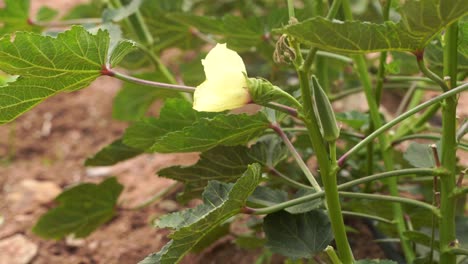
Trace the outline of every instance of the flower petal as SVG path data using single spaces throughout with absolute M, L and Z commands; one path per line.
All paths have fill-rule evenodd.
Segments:
M 206 79 L 219 78 L 217 77 L 222 76 L 227 73 L 231 73 L 235 72 L 242 73 L 246 73 L 245 65 L 241 57 L 234 51 L 227 48 L 225 44 L 217 44 L 207 55 L 205 59 L 201 61 L 204 67 Z
M 243 106 L 250 102 L 250 96 L 247 89 L 243 87 L 247 87 L 245 76 L 242 74 L 236 74 L 232 73 L 230 74 L 226 74 L 221 78 L 216 78 L 212 80 L 207 80 L 197 87 L 194 94 L 194 101 L 193 108 L 198 111 L 219 112 L 236 108 Z

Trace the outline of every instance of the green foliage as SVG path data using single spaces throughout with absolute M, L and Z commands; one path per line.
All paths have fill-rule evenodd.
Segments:
M 115 207 L 118 198 L 124 187 L 117 182 L 116 178 L 109 178 L 99 184 L 83 183 L 64 191 L 55 199 L 60 205 L 50 210 L 42 216 L 33 228 L 33 232 L 42 237 L 47 238 L 60 239 L 67 235 L 72 234 L 76 237 L 86 237 L 97 228 L 111 219 L 115 214 Z
M 3 37 L 0 41 L 0 70 L 13 75 L 21 75 L 16 81 L 0 87 L 0 124 L 9 122 L 45 99 L 60 92 L 69 92 L 84 88 L 101 75 L 102 66 L 108 63 L 115 65 L 122 59 L 124 55 L 132 49 L 134 43 L 127 41 L 122 41 L 114 48 L 115 53 L 109 53 L 109 46 L 110 40 L 107 31 L 100 30 L 94 36 L 81 27 L 73 27 L 72 29 L 60 34 L 55 38 L 32 33 L 21 32 L 16 34 L 14 42 L 10 41 L 10 36 Z
M 39 10 L 37 15 L 36 18 L 39 21 L 50 21 L 58 16 L 58 11 L 54 9 L 47 7 L 41 7 Z
M 109 145 L 105 147 L 93 156 L 86 159 L 85 166 L 108 166 L 113 165 L 121 161 L 129 159 L 134 157 L 142 153 L 142 151 L 128 146 L 124 144 L 121 139 L 120 139 L 113 142 Z
M 200 113 L 193 110 L 191 104 L 181 99 L 173 99 L 167 100 L 166 105 L 161 111 L 160 119 L 147 119 L 136 123 L 127 129 L 124 138 L 124 143 L 130 146 L 152 152 L 168 153 L 175 152 L 184 152 L 205 151 L 220 145 L 227 146 L 242 145 L 259 136 L 267 128 L 269 123 L 263 114 L 248 115 L 244 114 L 239 115 L 225 114 L 215 115 L 211 113 Z
M 123 87 L 114 99 L 112 113 L 114 119 L 126 121 L 136 121 L 143 118 L 154 101 L 171 97 L 179 97 L 179 93 L 172 91 L 165 90 L 131 83 L 125 83 Z M 138 75 L 134 77 L 165 83 L 170 83 L 161 73 L 146 73 Z
M 364 53 L 389 50 L 404 51 L 412 52 L 423 49 L 428 43 L 438 32 L 451 23 L 468 13 L 468 6 L 464 0 L 422 0 L 420 1 L 407 1 L 400 7 L 401 20 L 397 23 L 389 21 L 382 24 L 376 24 L 367 22 L 355 21 L 332 21 L 321 17 L 317 17 L 295 24 L 289 25 L 283 28 L 277 30 L 277 32 L 285 33 L 303 42 L 325 50 L 344 53 Z
M 178 263 L 186 253 L 190 250 L 211 231 L 231 217 L 239 213 L 247 198 L 259 184 L 261 176 L 260 166 L 257 164 L 251 164 L 243 175 L 233 185 L 215 181 L 211 181 L 206 188 L 203 194 L 203 203 L 195 208 L 167 215 L 160 219 L 158 223 L 158 227 L 168 227 L 176 230 L 169 236 L 173 239 L 160 251 L 149 256 L 139 263 L 144 264 L 168 263 L 166 264 Z
M 430 145 L 412 142 L 404 154 L 404 158 L 412 165 L 415 167 L 426 168 L 435 167 L 434 155 L 430 146 Z M 440 151 L 437 152 L 440 153 Z
M 10 33 L 16 31 L 33 31 L 37 32 L 40 28 L 32 25 L 28 22 L 29 18 L 29 11 L 30 5 L 29 0 L 4 0 L 5 7 L 2 9 L 0 9 L 0 37 L 5 34 Z
M 195 197 L 195 195 L 200 194 L 209 181 L 214 180 L 225 182 L 232 182 L 237 180 L 246 169 L 249 164 L 256 162 L 266 166 L 273 166 L 286 157 L 286 149 L 275 140 L 264 140 L 249 148 L 242 146 L 227 147 L 223 146 L 219 146 L 202 153 L 198 162 L 192 166 L 186 167 L 175 166 L 164 169 L 158 172 L 159 176 L 170 178 L 179 181 L 184 182 L 185 188 L 181 198 L 184 200 Z
M 167 134 L 178 131 L 190 126 L 197 121 L 205 117 L 209 118 L 215 115 L 211 113 L 204 113 L 193 110 L 190 102 L 182 99 L 167 99 L 161 111 L 158 119 L 152 118 L 147 118 L 140 121 L 136 122 L 127 129 L 124 135 L 124 139 L 123 140 L 126 145 L 149 152 L 152 152 L 152 148 L 156 141 Z
M 266 246 L 273 252 L 295 259 L 302 258 L 309 258 L 326 248 L 332 240 L 333 236 L 330 223 L 326 214 L 320 210 L 316 210 L 301 214 L 292 214 L 282 211 L 267 215 L 264 221 L 264 229 L 267 240 Z

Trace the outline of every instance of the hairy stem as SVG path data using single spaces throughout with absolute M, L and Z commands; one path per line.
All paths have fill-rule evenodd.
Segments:
M 456 197 L 451 195 L 456 188 L 456 147 L 457 143 L 456 136 L 456 126 L 457 122 L 456 117 L 457 98 L 453 96 L 445 99 L 443 104 L 442 113 L 442 166 L 451 173 L 447 176 L 440 179 L 440 198 L 441 202 L 440 209 L 443 217 L 439 220 L 440 246 L 440 262 L 446 264 L 452 264 L 456 263 L 456 256 L 449 250 L 456 246 L 455 217 Z M 442 89 L 449 89 L 456 86 L 457 76 L 457 60 L 458 24 L 456 22 L 447 28 L 445 35 L 444 60 L 444 75 L 450 77 L 448 88 L 444 82 L 440 83 Z

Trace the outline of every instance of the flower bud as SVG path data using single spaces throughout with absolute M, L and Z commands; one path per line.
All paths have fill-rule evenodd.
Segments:
M 326 141 L 334 141 L 339 138 L 340 131 L 339 127 L 338 127 L 334 112 L 331 104 L 326 94 L 323 90 L 318 82 L 317 78 L 314 75 L 312 78 L 312 86 L 314 94 L 314 99 L 318 115 L 321 125 L 323 132 L 323 136 Z

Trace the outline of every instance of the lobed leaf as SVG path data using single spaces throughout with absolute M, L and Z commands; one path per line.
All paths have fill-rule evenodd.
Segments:
M 214 117 L 213 113 L 198 112 L 192 109 L 192 104 L 186 100 L 180 99 L 167 99 L 163 107 L 160 112 L 160 115 L 158 119 L 152 118 L 147 118 L 140 121 L 136 122 L 127 129 L 124 134 L 123 141 L 126 145 L 149 152 L 152 152 L 151 148 L 158 139 L 159 138 L 171 132 L 182 130 L 186 127 L 190 126 L 195 122 L 204 117 Z
M 218 115 L 211 119 L 203 118 L 192 125 L 187 127 L 182 130 L 168 133 L 162 137 L 156 139 L 150 151 L 163 153 L 184 152 L 206 151 L 219 145 L 228 146 L 241 145 L 246 143 L 262 134 L 264 130 L 268 128 L 269 122 L 262 112 L 254 115 L 241 114 L 237 115 L 232 114 Z
M 69 234 L 73 234 L 77 237 L 86 237 L 97 228 L 111 219 L 115 213 L 115 207 L 118 198 L 124 187 L 117 182 L 116 178 L 112 177 L 97 185 L 89 183 L 81 184 L 64 191 L 55 199 L 60 205 L 50 210 L 42 216 L 33 228 L 33 232 L 42 237 L 47 238 L 60 239 Z
M 250 164 L 256 162 L 265 165 L 274 166 L 278 162 L 287 157 L 287 150 L 284 145 L 279 145 L 277 140 L 269 140 L 271 141 L 262 140 L 250 148 L 242 146 L 227 147 L 223 146 L 219 146 L 202 153 L 198 162 L 194 165 L 187 167 L 174 166 L 159 171 L 158 175 L 176 180 L 184 183 L 185 188 L 181 198 L 185 200 L 194 196 L 202 192 L 202 191 L 209 181 L 214 180 L 225 182 L 232 182 L 238 179 Z
M 113 165 L 121 161 L 129 159 L 134 157 L 142 153 L 142 151 L 128 146 L 124 144 L 121 139 L 120 139 L 113 142 L 109 145 L 105 147 L 93 156 L 86 159 L 85 166 L 108 166 Z
M 159 220 L 158 227 L 169 227 L 177 230 L 169 236 L 173 239 L 167 244 L 157 253 L 152 254 L 145 258 L 140 264 L 154 264 L 158 263 L 165 264 L 170 264 L 177 263 L 200 241 L 208 234 L 227 220 L 240 212 L 245 203 L 248 196 L 252 193 L 259 183 L 261 178 L 261 167 L 257 164 L 252 164 L 247 169 L 243 175 L 233 184 L 229 184 L 213 181 L 210 182 L 203 193 L 203 203 L 195 208 L 167 215 Z
M 109 54 L 109 48 L 110 40 L 107 32 L 100 30 L 94 35 L 88 32 L 82 27 L 73 27 L 72 29 L 59 34 L 56 38 L 33 33 L 17 32 L 13 42 L 10 35 L 0 39 L 0 70 L 12 75 L 19 75 L 16 81 L 0 87 L 0 124 L 9 122 L 47 98 L 60 92 L 78 90 L 88 86 L 101 75 L 102 66 L 108 63 L 115 65 L 133 48 L 134 44 L 128 41 L 120 41 L 115 48 L 116 54 Z
M 281 211 L 267 215 L 264 221 L 264 230 L 267 240 L 266 246 L 272 251 L 279 254 L 295 259 L 302 258 L 311 258 L 317 253 L 323 250 L 332 241 L 333 237 L 330 223 L 327 215 L 320 210 L 315 210 L 301 214 L 290 214 L 285 211 Z
M 468 6 L 464 0 L 419 0 L 421 1 L 411 0 L 404 3 L 400 8 L 401 14 L 401 20 L 397 23 L 389 21 L 383 24 L 379 24 L 357 21 L 332 21 L 322 17 L 318 17 L 307 20 L 300 23 L 289 25 L 275 31 L 287 34 L 302 42 L 315 46 L 321 49 L 337 52 L 350 53 L 364 53 L 382 51 L 386 50 L 407 51 L 411 52 L 423 49 L 433 37 L 445 27 L 456 20 L 468 13 Z
M 0 36 L 9 33 L 16 31 L 38 31 L 41 27 L 34 26 L 28 22 L 29 18 L 30 0 L 4 0 L 5 7 L 0 9 Z

